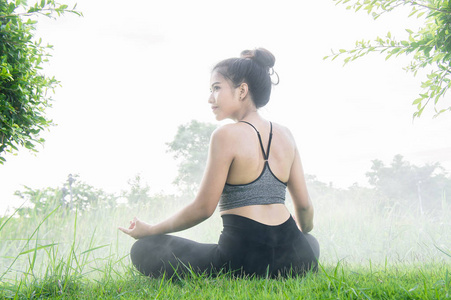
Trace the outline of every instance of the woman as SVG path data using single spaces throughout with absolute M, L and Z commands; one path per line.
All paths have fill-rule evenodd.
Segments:
M 230 119 L 236 122 L 222 126 L 212 133 L 206 169 L 196 199 L 171 217 L 153 226 L 134 217 L 128 228 L 119 227 L 123 232 L 139 240 L 133 246 L 131 252 L 132 262 L 141 273 L 151 276 L 172 276 L 177 269 L 182 274 L 186 271 L 201 273 L 231 272 L 236 275 L 277 276 L 300 275 L 311 269 L 316 270 L 319 253 L 319 246 L 315 238 L 307 234 L 313 227 L 313 208 L 307 190 L 300 158 L 293 137 L 287 128 L 270 122 L 260 116 L 258 109 L 269 102 L 272 84 L 271 79 L 275 58 L 268 50 L 260 49 L 242 51 L 240 58 L 227 59 L 218 63 L 211 73 L 211 94 L 208 101 L 217 120 Z M 218 244 L 203 244 L 166 234 L 183 230 L 195 226 L 211 216 L 218 205 L 224 226 Z M 287 186 L 292 198 L 295 210 L 296 220 L 292 217 L 284 204 Z

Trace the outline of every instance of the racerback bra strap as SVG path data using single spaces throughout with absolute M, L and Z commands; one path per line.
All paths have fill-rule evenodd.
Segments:
M 261 137 L 260 133 L 259 132 L 254 125 L 246 121 L 239 121 L 247 124 L 251 126 L 257 133 L 259 140 L 260 145 L 264 159 L 266 162 L 268 161 L 270 149 L 272 137 L 272 124 L 270 121 L 270 132 L 268 144 L 266 154 L 265 152 Z

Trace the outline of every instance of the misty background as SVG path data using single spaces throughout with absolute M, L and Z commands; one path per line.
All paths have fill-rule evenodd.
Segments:
M 352 48 L 356 40 L 384 36 L 388 31 L 400 38 L 406 35 L 404 28 L 416 28 L 422 21 L 407 18 L 408 12 L 402 11 L 388 14 L 375 21 L 363 12 L 355 13 L 328 1 L 285 1 L 276 5 L 271 1 L 189 1 L 158 2 L 154 1 L 136 1 L 132 4 L 121 1 L 96 1 L 80 0 L 77 7 L 85 16 L 81 18 L 67 14 L 55 20 L 39 19 L 37 35 L 54 46 L 53 56 L 44 71 L 61 81 L 62 87 L 56 90 L 54 106 L 48 113 L 58 125 L 45 134 L 46 144 L 36 155 L 22 149 L 17 156 L 8 155 L 6 164 L 0 167 L 0 186 L 1 212 L 22 202 L 14 193 L 25 185 L 37 189 L 50 186 L 63 186 L 69 174 L 77 174 L 88 183 L 114 194 L 126 189 L 128 180 L 140 174 L 141 180 L 149 185 L 150 193 L 172 193 L 177 190 L 172 183 L 177 174 L 177 163 L 167 151 L 167 143 L 173 140 L 179 126 L 195 120 L 217 124 L 208 106 L 210 69 L 221 59 L 237 56 L 244 49 L 265 47 L 276 56 L 275 70 L 280 75 L 280 84 L 274 88 L 270 102 L 261 112 L 266 118 L 289 127 L 296 139 L 306 173 L 315 175 L 318 180 L 339 188 L 346 188 L 355 184 L 368 185 L 366 174 L 372 166 L 372 160 L 379 159 L 388 165 L 396 154 L 401 154 L 408 161 L 417 165 L 439 162 L 445 169 L 451 170 L 451 118 L 446 114 L 434 120 L 432 110 L 427 108 L 421 119 L 411 120 L 415 108 L 411 104 L 420 92 L 420 81 L 426 73 L 414 77 L 402 69 L 409 61 L 408 57 L 392 58 L 386 62 L 384 56 L 367 56 L 342 68 L 342 61 L 322 60 L 333 49 Z
M 47 141 L 36 155 L 21 149 L 16 157 L 8 154 L 6 163 L 0 167 L 0 214 L 27 201 L 12 218 L 1 224 L 0 272 L 12 265 L 11 276 L 29 268 L 31 249 L 39 244 L 34 274 L 45 273 L 52 264 L 47 253 L 63 258 L 66 253 L 80 253 L 93 277 L 102 264 L 119 269 L 130 264 L 129 251 L 134 240 L 118 231 L 117 226 L 125 226 L 134 215 L 152 223 L 159 222 L 193 199 L 202 170 L 211 130 L 225 122 L 216 122 L 208 104 L 211 68 L 221 59 L 238 56 L 241 50 L 264 46 L 275 54 L 280 83 L 274 88 L 270 103 L 260 111 L 268 119 L 289 127 L 297 141 L 315 211 L 313 235 L 319 240 L 321 247 L 320 263 L 333 266 L 345 263 L 365 265 L 411 263 L 448 262 L 450 257 L 451 217 L 451 162 L 450 115 L 446 113 L 434 120 L 432 108 L 426 109 L 420 119 L 411 119 L 415 109 L 411 104 L 421 91 L 420 84 L 427 71 L 414 77 L 403 70 L 410 58 L 402 56 L 385 61 L 385 56 L 375 55 L 362 58 L 344 67 L 342 61 L 322 60 L 332 49 L 353 48 L 356 40 L 383 36 L 389 31 L 398 38 L 407 37 L 404 28 L 414 29 L 421 24 L 421 20 L 407 18 L 408 12 L 403 10 L 385 15 L 375 21 L 364 12 L 354 13 L 329 1 L 285 1 L 275 4 L 271 1 L 168 1 L 76 1 L 84 17 L 67 15 L 54 20 L 39 18 L 37 35 L 54 46 L 53 56 L 44 71 L 61 81 L 62 86 L 56 90 L 54 107 L 47 112 L 57 125 L 44 134 Z M 221 217 L 216 213 L 198 226 L 174 234 L 202 242 L 217 242 L 221 229 Z M 449 105 L 449 98 L 445 98 L 439 107 Z M 292 204 L 287 194 L 287 206 L 292 211 Z M 189 129 L 187 134 L 179 134 L 182 128 Z

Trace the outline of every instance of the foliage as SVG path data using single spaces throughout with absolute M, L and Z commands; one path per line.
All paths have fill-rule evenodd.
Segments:
M 31 206 L 22 207 L 18 209 L 18 215 L 23 216 L 44 215 L 49 213 L 60 205 L 66 210 L 74 210 L 83 211 L 93 209 L 99 209 L 112 208 L 116 207 L 116 203 L 117 197 L 113 194 L 106 193 L 101 189 L 96 188 L 80 180 L 78 175 L 69 175 L 68 179 L 62 187 L 49 187 L 41 189 L 35 189 L 25 186 L 23 191 L 16 191 L 15 195 L 20 197 L 23 201 L 27 201 Z
M 90 209 L 78 214 L 66 213 L 59 208 L 46 215 L 33 215 L 28 218 L 12 216 L 0 217 L 0 299 L 79 298 L 185 299 L 242 299 L 332 299 L 447 299 L 451 294 L 451 248 L 451 206 L 433 216 L 406 209 L 399 214 L 388 211 L 375 210 L 371 203 L 371 190 L 354 185 L 347 190 L 342 190 L 321 182 L 313 176 L 306 176 L 315 206 L 315 227 L 312 233 L 321 242 L 320 272 L 305 277 L 281 280 L 249 278 L 239 279 L 223 274 L 217 277 L 211 277 L 207 275 L 193 276 L 174 281 L 148 278 L 140 275 L 131 264 L 129 253 L 134 240 L 116 230 L 116 225 L 125 225 L 136 211 L 153 223 L 179 208 L 178 204 L 170 200 L 159 206 L 154 205 L 136 208 L 125 205 L 103 209 Z M 221 227 L 221 219 L 218 213 L 198 226 L 176 234 L 182 237 L 198 241 L 208 236 L 206 243 L 216 243 Z
M 40 135 L 41 131 L 53 124 L 45 115 L 45 110 L 51 106 L 51 98 L 48 94 L 49 90 L 53 90 L 60 83 L 53 77 L 51 78 L 41 74 L 42 66 L 48 59 L 51 45 L 42 45 L 41 39 L 35 39 L 34 34 L 36 23 L 36 16 L 42 15 L 49 17 L 59 16 L 67 12 L 82 15 L 74 9 L 68 9 L 67 5 L 60 4 L 52 0 L 42 0 L 33 5 L 29 5 L 23 0 L 0 0 L 0 165 L 5 161 L 4 155 L 6 151 L 14 153 L 18 150 L 19 145 L 36 152 L 36 146 L 43 143 L 44 139 Z
M 440 98 L 444 97 L 451 85 L 451 2 L 447 0 L 352 0 L 333 0 L 338 4 L 346 4 L 348 9 L 352 9 L 356 11 L 363 10 L 376 19 L 385 14 L 403 6 L 411 6 L 409 17 L 414 16 L 424 18 L 424 26 L 416 31 L 406 29 L 409 35 L 408 40 L 398 40 L 388 32 L 385 38 L 378 37 L 373 41 L 357 41 L 354 49 L 350 50 L 341 49 L 337 52 L 332 51 L 332 55 L 324 57 L 334 59 L 343 55 L 345 64 L 370 53 L 377 52 L 386 54 L 386 59 L 403 54 L 413 54 L 412 62 L 405 69 L 415 75 L 420 69 L 432 69 L 420 86 L 424 90 L 412 104 L 417 106 L 413 116 L 419 118 L 428 103 L 433 102 L 436 117 L 446 111 L 451 111 L 451 106 L 440 109 L 437 104 Z
M 145 209 L 145 208 L 154 209 L 157 205 L 159 210 L 180 204 L 174 195 L 160 194 L 151 195 L 149 185 L 143 182 L 139 173 L 132 179 L 128 180 L 128 189 L 121 191 L 120 196 L 112 193 L 105 192 L 103 189 L 97 188 L 81 180 L 78 174 L 72 175 L 70 173 L 67 179 L 61 187 L 48 187 L 40 189 L 34 189 L 25 185 L 22 190 L 14 192 L 19 197 L 24 204 L 17 209 L 17 215 L 26 217 L 44 216 L 59 207 L 65 212 L 72 211 L 84 212 L 89 211 L 115 209 L 120 206 L 120 198 L 126 198 L 127 204 L 121 203 L 122 207 Z M 157 218 L 157 215 L 149 214 L 153 219 Z
M 62 190 L 58 188 L 53 188 L 49 187 L 41 189 L 33 189 L 27 186 L 24 186 L 24 190 L 15 192 L 15 195 L 32 205 L 31 207 L 25 206 L 18 209 L 18 216 L 24 216 L 43 215 L 47 214 L 60 205 L 64 205 L 64 201 L 63 194 Z
M 122 191 L 122 197 L 126 198 L 129 205 L 134 206 L 145 203 L 149 203 L 152 199 L 149 193 L 150 192 L 150 188 L 148 184 L 142 184 L 141 177 L 138 173 L 133 179 L 128 180 L 129 190 L 126 191 Z
M 373 160 L 371 170 L 366 174 L 370 183 L 381 196 L 385 199 L 387 204 L 392 205 L 396 203 L 406 206 L 412 206 L 417 207 L 422 211 L 425 209 L 440 209 L 444 204 L 444 195 L 451 195 L 451 178 L 448 178 L 439 163 L 425 165 L 421 167 L 416 166 L 404 161 L 402 155 L 396 155 L 389 166 L 385 166 L 381 160 Z
M 362 205 L 373 208 L 376 207 L 379 201 L 374 189 L 360 186 L 356 183 L 346 189 L 334 187 L 332 183 L 327 184 L 318 180 L 316 176 L 308 174 L 305 175 L 308 188 L 308 192 L 314 203 L 316 203 L 321 206 L 323 205 L 327 209 L 333 202 L 344 204 L 357 201 Z
M 68 206 L 70 210 L 77 208 L 77 210 L 82 211 L 92 209 L 97 209 L 114 208 L 117 204 L 116 202 L 117 198 L 114 194 L 108 193 L 101 189 L 95 187 L 79 179 L 80 178 L 78 174 L 71 176 L 70 174 L 68 180 L 65 184 L 63 189 L 64 195 L 64 202 L 65 206 Z
M 172 152 L 175 159 L 179 159 L 178 175 L 174 182 L 184 193 L 191 195 L 195 193 L 199 186 L 206 164 L 208 153 L 209 142 L 212 132 L 216 129 L 216 125 L 193 120 L 188 124 L 180 125 L 173 141 L 167 144 L 168 148 L 168 152 Z

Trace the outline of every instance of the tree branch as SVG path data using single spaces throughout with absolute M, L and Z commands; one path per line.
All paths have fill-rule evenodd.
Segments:
M 59 10 L 56 8 L 48 8 L 46 9 L 42 9 L 30 12 L 26 12 L 13 14 L 7 15 L 2 15 L 1 14 L 0 19 L 5 18 L 16 18 L 22 16 L 31 16 L 35 14 L 40 14 L 47 17 L 53 17 L 49 14 L 44 13 L 47 12 L 57 12 L 62 13 L 66 12 L 70 13 L 74 13 L 78 15 L 82 15 L 78 11 L 70 9 L 65 9 Z
M 419 6 L 427 9 L 432 10 L 443 13 L 448 14 L 450 14 L 451 12 L 435 8 L 427 5 L 421 4 L 415 1 L 411 0 L 406 0 L 405 2 L 411 3 L 414 6 Z

